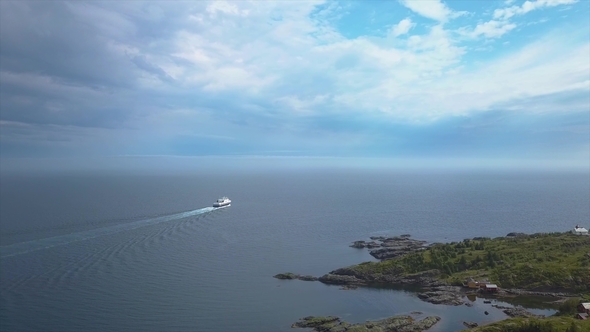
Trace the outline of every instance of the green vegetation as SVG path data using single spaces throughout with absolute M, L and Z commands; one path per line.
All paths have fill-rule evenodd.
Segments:
M 575 315 L 578 311 L 577 309 L 578 305 L 582 302 L 580 298 L 570 298 L 563 302 L 559 307 L 557 315 L 564 316 L 571 316 Z
M 467 330 L 470 332 L 552 332 L 581 332 L 590 331 L 590 321 L 577 320 L 571 317 L 555 316 L 540 319 L 536 318 L 514 318 L 508 319 L 487 325 Z
M 506 237 L 491 239 L 487 238 L 467 239 L 463 241 L 446 244 L 436 244 L 425 250 L 378 263 L 370 262 L 351 267 L 358 272 L 384 274 L 410 274 L 433 269 L 439 270 L 446 281 L 452 284 L 461 284 L 467 277 L 486 278 L 504 288 L 517 288 L 541 291 L 590 292 L 590 236 L 578 236 L 568 233 L 547 233 L 510 238 Z

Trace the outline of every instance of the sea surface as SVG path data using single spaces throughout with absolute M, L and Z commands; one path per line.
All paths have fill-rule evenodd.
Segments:
M 0 189 L 0 331 L 292 331 L 290 324 L 307 315 L 336 315 L 349 322 L 361 322 L 414 312 L 416 319 L 435 314 L 444 318 L 432 331 L 454 331 L 463 329 L 464 319 L 482 323 L 503 319 L 506 315 L 477 298 L 472 307 L 433 305 L 419 300 L 413 292 L 403 290 L 364 288 L 348 291 L 316 282 L 284 281 L 272 278 L 276 273 L 289 272 L 319 276 L 337 268 L 372 260 L 367 251 L 348 247 L 354 240 L 366 240 L 369 236 L 411 234 L 413 238 L 435 242 L 450 242 L 478 236 L 497 237 L 512 232 L 536 233 L 571 230 L 575 224 L 590 226 L 590 174 L 577 172 L 463 171 L 309 170 L 260 171 L 188 174 L 135 174 L 131 172 L 92 172 L 2 175 Z M 539 300 L 521 304 L 536 313 L 549 315 L 555 312 Z M 231 207 L 213 210 L 212 203 L 220 196 L 229 196 L 233 201 Z

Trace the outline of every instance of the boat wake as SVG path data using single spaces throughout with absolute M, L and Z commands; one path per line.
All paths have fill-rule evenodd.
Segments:
M 95 229 L 63 235 L 9 245 L 0 247 L 0 257 L 2 258 L 19 255 L 39 250 L 68 244 L 74 242 L 83 241 L 102 236 L 156 224 L 181 219 L 206 213 L 219 209 L 214 207 L 206 207 L 200 209 L 173 214 L 169 215 L 146 219 Z

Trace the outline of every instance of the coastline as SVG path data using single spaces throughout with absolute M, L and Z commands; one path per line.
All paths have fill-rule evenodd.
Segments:
M 544 303 L 557 305 L 573 298 L 590 298 L 590 237 L 574 235 L 569 233 L 538 233 L 534 234 L 510 233 L 506 236 L 494 239 L 479 237 L 458 242 L 429 244 L 425 241 L 412 239 L 409 234 L 390 237 L 379 236 L 353 242 L 350 247 L 358 249 L 369 249 L 372 256 L 381 260 L 377 262 L 366 262 L 334 270 L 319 277 L 289 273 L 281 273 L 273 276 L 278 279 L 317 281 L 330 285 L 340 285 L 342 290 L 353 290 L 359 287 L 369 287 L 373 288 L 394 287 L 411 288 L 419 299 L 436 305 L 471 306 L 465 299 L 471 296 L 502 300 L 537 297 L 545 299 Z M 560 266 L 559 260 L 550 258 L 570 253 L 572 249 L 577 250 L 578 265 L 569 267 L 570 277 L 567 282 L 554 282 L 555 275 L 548 273 L 530 276 L 527 285 L 511 279 L 507 281 L 502 276 L 520 274 L 523 263 L 525 268 L 534 271 L 538 266 L 549 267 Z M 310 327 L 317 331 L 346 331 L 353 325 L 355 331 L 377 326 L 385 327 L 383 320 L 358 324 L 352 324 L 335 319 L 328 319 L 329 323 L 317 324 L 326 317 L 310 317 L 300 319 L 293 327 Z M 512 324 L 511 319 L 535 320 L 544 321 L 549 319 L 534 314 L 523 308 L 491 305 L 513 318 L 504 320 Z M 426 326 L 408 316 L 403 315 L 388 318 L 415 322 L 399 329 L 389 329 L 397 331 L 425 331 L 441 320 L 428 317 L 432 325 Z M 476 328 L 478 324 L 464 320 L 466 329 Z M 538 254 L 548 250 L 552 253 L 548 260 Z M 536 262 L 524 259 L 529 255 L 538 258 Z M 441 259 L 437 256 L 442 252 L 446 252 L 447 256 Z M 517 255 L 504 254 L 516 250 Z M 481 256 L 490 258 L 485 262 Z M 547 247 L 547 242 L 555 245 Z M 484 280 L 477 283 L 476 278 Z M 310 320 L 316 323 L 307 324 Z

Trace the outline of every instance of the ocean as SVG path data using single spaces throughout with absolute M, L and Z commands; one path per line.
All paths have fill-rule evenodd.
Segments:
M 363 288 L 348 291 L 316 282 L 274 279 L 273 274 L 289 272 L 319 276 L 337 268 L 374 260 L 367 251 L 348 247 L 354 240 L 367 240 L 369 236 L 411 234 L 413 238 L 433 242 L 450 242 L 478 236 L 497 237 L 512 232 L 536 233 L 571 230 L 576 224 L 590 227 L 590 174 L 575 172 L 526 171 L 425 171 L 330 169 L 274 170 L 188 174 L 115 172 L 54 172 L 30 174 L 4 174 L 0 179 L 0 331 L 292 331 L 291 324 L 300 318 L 311 315 L 336 315 L 349 322 L 361 322 L 414 312 L 416 318 L 439 314 L 443 319 L 431 331 L 454 331 L 462 329 L 464 320 L 482 323 L 503 319 L 506 315 L 477 298 L 471 307 L 434 305 L 421 301 L 410 290 Z M 537 314 L 552 314 L 554 310 L 537 301 L 521 304 Z M 211 209 L 212 203 L 221 196 L 232 198 L 232 206 L 221 209 Z

